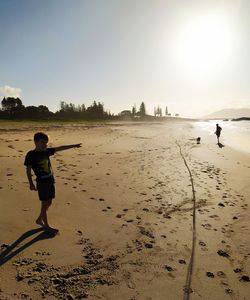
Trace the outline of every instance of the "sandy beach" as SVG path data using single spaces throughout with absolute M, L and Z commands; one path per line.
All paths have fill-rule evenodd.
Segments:
M 164 123 L 115 123 L 95 125 L 75 124 L 4 123 L 0 125 L 0 300 L 27 299 L 81 299 L 150 300 L 201 299 L 216 300 L 226 299 L 245 300 L 250 299 L 250 206 L 250 155 L 233 149 L 227 146 L 219 148 L 216 143 L 216 138 L 195 127 L 192 122 L 171 121 Z M 54 237 L 50 236 L 34 223 L 40 208 L 37 192 L 29 190 L 24 165 L 25 153 L 34 148 L 33 136 L 36 131 L 43 131 L 49 134 L 49 147 L 82 142 L 82 148 L 62 151 L 51 158 L 56 180 L 56 197 L 49 211 L 50 224 L 60 229 L 60 233 Z M 201 145 L 196 143 L 197 136 L 201 136 Z

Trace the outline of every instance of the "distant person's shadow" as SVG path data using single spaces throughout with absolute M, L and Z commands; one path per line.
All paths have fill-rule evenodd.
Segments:
M 6 246 L 6 249 L 1 252 L 0 253 L 0 266 L 4 264 L 12 258 L 33 244 L 41 240 L 52 238 L 55 236 L 50 233 L 42 228 L 36 228 L 38 229 L 33 229 L 28 231 L 24 233 L 14 242 L 10 245 Z M 25 244 L 15 250 L 14 249 L 23 241 L 29 237 L 39 232 L 40 232 L 42 232 L 41 233 Z
M 222 148 L 226 146 L 221 143 L 219 141 L 217 144 L 219 148 Z

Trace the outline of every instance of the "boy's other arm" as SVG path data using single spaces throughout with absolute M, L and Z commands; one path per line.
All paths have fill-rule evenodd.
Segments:
M 65 145 L 57 147 L 55 147 L 55 152 L 60 151 L 61 151 L 73 148 L 79 148 L 81 147 L 81 143 L 78 144 L 66 145 Z
M 31 169 L 31 165 L 27 165 L 26 170 L 27 177 L 29 182 L 30 188 L 30 190 L 36 190 L 36 188 L 33 182 L 32 178 Z

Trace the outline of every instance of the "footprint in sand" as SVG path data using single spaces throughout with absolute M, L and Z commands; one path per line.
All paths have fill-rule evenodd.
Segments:
M 201 227 L 202 225 L 205 229 L 210 230 L 211 230 L 212 227 L 211 224 L 207 223 L 205 224 L 201 224 Z
M 202 241 L 199 241 L 199 245 L 202 246 L 206 246 L 206 243 Z
M 178 262 L 181 264 L 186 264 L 186 261 L 184 259 L 180 259 Z
M 124 220 L 128 223 L 131 223 L 135 221 L 132 219 L 128 219 L 130 220 Z
M 214 278 L 216 276 L 211 272 L 206 272 L 207 277 Z
M 243 275 L 242 277 L 241 275 L 240 281 L 246 282 L 250 282 L 250 280 L 249 276 L 245 275 Z
M 118 214 L 117 213 L 116 218 L 121 218 L 125 215 L 123 214 Z
M 167 271 L 172 272 L 173 270 L 174 269 L 170 266 L 166 265 L 164 267 Z
M 229 258 L 230 256 L 228 253 L 228 252 L 222 250 L 218 250 L 217 253 L 219 255 L 223 257 Z
M 229 288 L 228 288 L 224 290 L 226 291 L 225 292 L 228 294 L 233 294 L 233 290 Z

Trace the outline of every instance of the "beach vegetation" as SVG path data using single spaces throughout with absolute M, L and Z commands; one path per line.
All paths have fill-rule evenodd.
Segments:
M 7 97 L 2 99 L 1 103 L 0 114 L 0 119 L 13 120 L 102 120 L 113 119 L 114 115 L 104 109 L 104 104 L 100 102 L 94 101 L 90 106 L 86 107 L 85 104 L 77 105 L 63 101 L 60 102 L 60 109 L 55 112 L 51 112 L 48 107 L 44 105 L 34 106 L 24 106 L 20 98 Z
M 139 116 L 142 118 L 144 118 L 146 115 L 146 109 L 145 104 L 143 101 L 140 106 L 139 112 Z
M 97 121 L 99 122 L 111 120 L 139 121 L 143 121 L 166 120 L 168 116 L 172 116 L 168 112 L 167 106 L 165 112 L 166 116 L 163 116 L 162 109 L 159 105 L 154 108 L 154 116 L 147 114 L 145 104 L 142 100 L 138 111 L 135 104 L 131 110 L 124 110 L 116 115 L 112 113 L 104 108 L 104 103 L 95 100 L 88 107 L 83 104 L 76 105 L 71 102 L 61 101 L 60 104 L 59 109 L 55 112 L 50 111 L 48 107 L 44 105 L 34 106 L 35 105 L 25 106 L 20 98 L 9 97 L 5 98 L 1 101 L 0 114 L 0 120 L 13 120 L 19 121 L 23 120 L 28 121 L 30 120 L 35 121 L 67 121 L 71 122 L 78 121 L 76 122 L 87 121 Z

